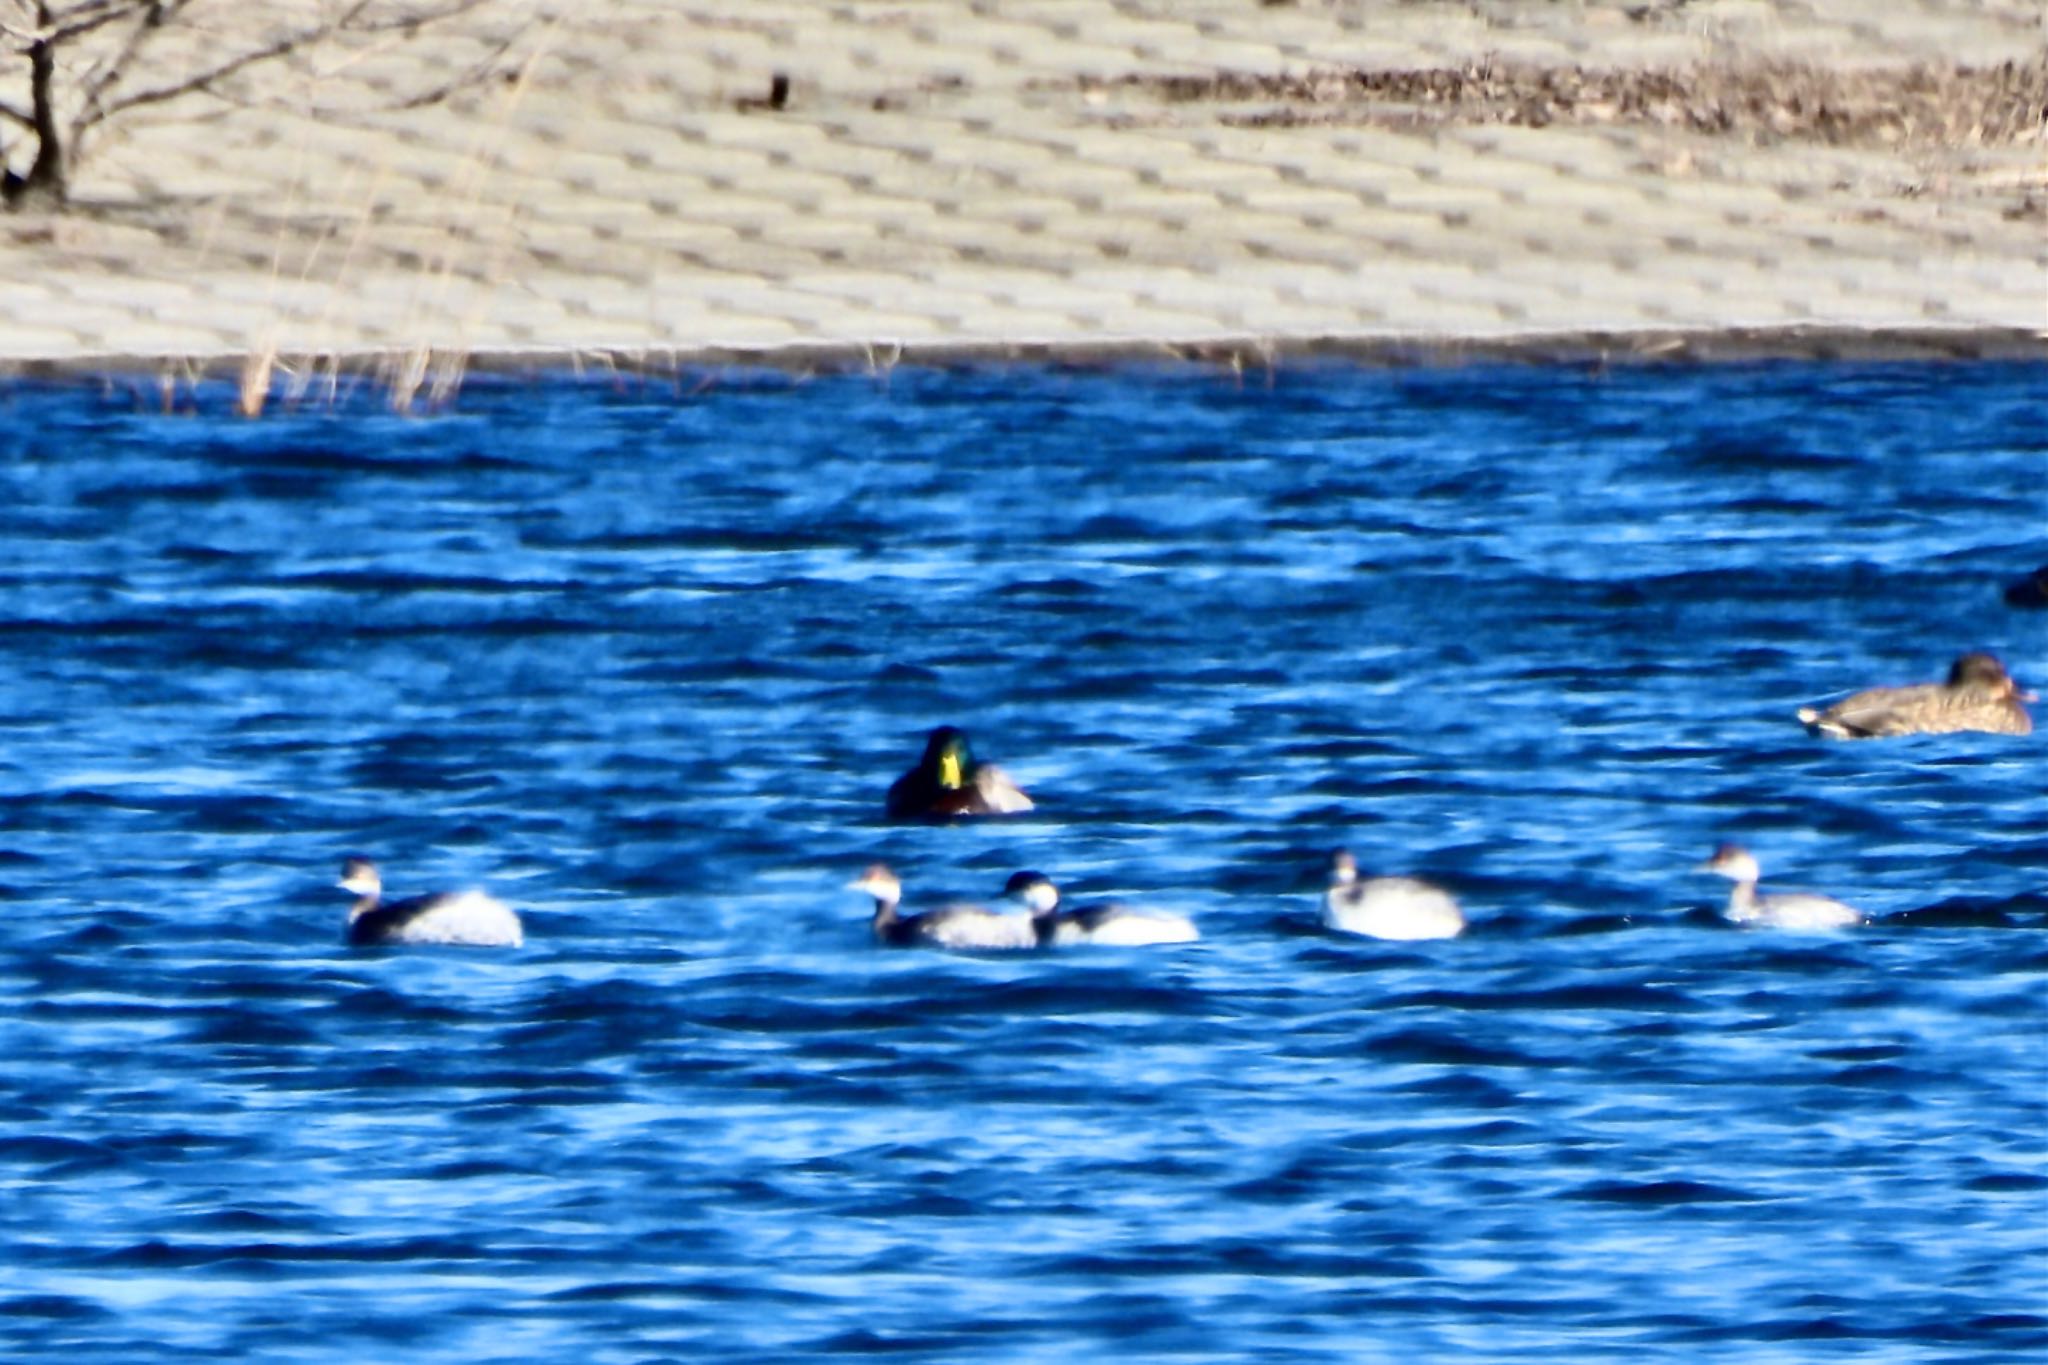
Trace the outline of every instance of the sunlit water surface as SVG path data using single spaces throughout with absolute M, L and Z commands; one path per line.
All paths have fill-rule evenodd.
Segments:
M 1823 744 L 1792 723 L 1794 708 L 1865 684 L 1933 679 L 1970 647 L 2048 683 L 2048 616 L 2005 607 L 1998 585 L 2048 559 L 2048 428 L 2042 367 L 1788 365 L 1586 373 L 1559 369 L 1203 371 L 996 369 L 825 379 L 702 373 L 673 383 L 475 382 L 452 414 L 404 420 L 360 400 L 243 423 L 219 391 L 172 418 L 123 386 L 0 389 L 0 991 L 0 1355 L 81 1360 L 792 1360 L 874 1352 L 909 1361 L 1159 1360 L 2010 1361 L 2048 1352 L 2048 735 Z M 913 906 L 994 893 L 1015 868 L 1196 917 L 1199 945 L 981 958 L 879 950 L 847 881 L 878 858 L 902 871 Z M 336 870 L 351 851 L 376 854 L 397 891 L 486 884 L 526 915 L 523 950 L 347 950 Z M 957 722 L 1041 800 L 1033 816 L 945 828 L 884 825 L 880 796 L 936 723 Z M 1398 946 L 1326 935 L 1316 917 L 1329 850 L 1343 844 L 1374 869 L 1426 872 L 1459 892 L 1474 923 L 1458 942 Z M 1831 937 L 1734 930 L 1696 864 L 1722 838 L 1750 844 L 1773 881 L 1851 899 L 1875 922 Z

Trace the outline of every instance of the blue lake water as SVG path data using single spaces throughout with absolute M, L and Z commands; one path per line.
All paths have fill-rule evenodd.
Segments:
M 1995 650 L 2026 685 L 2048 685 L 2048 615 L 2007 608 L 2000 584 L 2048 560 L 2048 367 L 1788 364 L 1630 370 L 1292 368 L 1238 380 L 1209 370 L 998 368 L 813 379 L 713 372 L 669 382 L 474 381 L 445 416 L 386 416 L 370 398 L 243 423 L 218 389 L 168 418 L 140 388 L 12 383 L 0 395 L 0 1356 L 85 1360 L 910 1360 L 2018 1361 L 2048 1349 L 2048 734 L 1825 744 L 1791 712 L 1864 685 L 1937 679 L 1964 649 Z M 903 873 L 910 907 L 995 894 L 1013 869 L 1194 916 L 1200 944 L 977 958 L 877 948 L 849 879 L 878 859 Z M 399 892 L 484 884 L 525 914 L 523 949 L 345 949 L 339 860 L 364 851 Z M 881 794 L 939 722 L 957 723 L 1040 800 L 1031 816 L 937 828 L 884 824 Z M 1316 914 L 1330 850 L 1344 844 L 1374 870 L 1428 873 L 1459 893 L 1473 926 L 1455 942 L 1401 945 L 1327 935 Z M 1825 936 L 1733 929 L 1718 914 L 1727 884 L 1691 870 L 1723 838 L 1755 848 L 1769 885 L 1822 889 L 1870 912 L 1870 926 Z

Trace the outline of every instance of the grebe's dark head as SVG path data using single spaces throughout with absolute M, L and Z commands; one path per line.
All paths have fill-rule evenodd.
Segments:
M 901 897 L 901 880 L 885 864 L 877 863 L 869 866 L 858 879 L 848 884 L 847 889 L 862 891 L 880 900 L 893 902 Z
M 381 893 L 381 880 L 377 867 L 370 859 L 358 856 L 352 856 L 345 859 L 338 887 L 361 896 L 375 896 Z
M 1759 866 L 1753 855 L 1740 845 L 1730 842 L 1725 842 L 1717 847 L 1713 855 L 1705 862 L 1700 865 L 1700 870 L 1712 872 L 1736 881 L 1756 882 L 1760 874 Z
M 1059 902 L 1059 893 L 1055 884 L 1044 874 L 1034 871 L 1020 871 L 1010 877 L 1004 888 L 1004 896 L 1019 900 L 1035 914 L 1047 914 L 1056 909 Z
M 1333 885 L 1344 886 L 1354 883 L 1358 878 L 1358 866 L 1354 856 L 1349 850 L 1338 850 L 1333 854 L 1331 862 Z

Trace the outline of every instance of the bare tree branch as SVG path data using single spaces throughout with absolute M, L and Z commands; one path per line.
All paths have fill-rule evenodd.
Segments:
M 141 12 L 136 25 L 120 48 L 102 59 L 81 75 L 80 116 L 99 109 L 105 92 L 119 82 L 133 67 L 135 57 L 153 36 L 161 32 L 186 6 L 189 0 L 169 0 L 169 3 L 153 3 Z M 85 125 L 74 125 L 74 138 Z
M 501 61 L 517 44 L 522 35 L 516 33 L 500 41 L 493 49 L 463 72 L 439 85 L 408 98 L 383 107 L 383 112 L 395 112 L 432 106 L 446 100 L 456 93 L 485 83 L 498 71 Z
M 386 16 L 372 16 L 362 22 L 351 25 L 352 29 L 359 32 L 407 32 L 419 30 L 480 8 L 493 0 L 448 0 L 435 10 L 414 10 L 401 14 Z
M 99 0 L 100 7 L 96 12 L 90 9 L 53 18 L 56 25 L 43 35 L 46 41 L 58 46 L 132 15 L 139 16 L 143 23 L 151 22 L 158 6 L 133 0 Z
M 215 84 L 249 67 L 280 58 L 331 37 L 367 9 L 374 0 L 357 0 L 354 4 L 336 16 L 313 27 L 288 34 L 265 46 L 254 49 L 222 62 L 207 70 L 175 83 L 100 102 L 80 114 L 73 127 L 74 137 L 116 113 L 205 91 Z
M 355 63 L 377 65 L 394 59 L 394 50 L 421 32 L 502 3 L 506 0 L 235 0 L 0 0 L 0 60 L 11 50 L 29 59 L 32 106 L 24 109 L 0 101 L 0 127 L 14 124 L 30 130 L 36 157 L 26 176 L 9 172 L 0 182 L 0 200 L 8 207 L 65 203 L 72 164 L 100 125 L 128 111 L 199 95 L 233 106 L 291 107 L 316 118 L 331 112 L 308 107 L 326 82 Z M 444 102 L 460 90 L 481 85 L 499 73 L 531 22 L 507 30 L 489 26 L 475 35 L 488 50 L 451 77 L 428 68 L 380 92 L 391 98 L 374 102 L 375 112 L 409 110 Z M 305 98 L 289 100 L 266 82 L 243 79 L 243 73 L 275 62 L 306 78 Z M 340 61 L 326 62 L 319 51 L 330 43 Z M 164 39 L 169 60 L 158 62 L 160 36 Z
M 18 0 L 13 7 L 21 17 L 17 19 L 0 17 L 0 35 L 23 43 L 50 42 L 58 45 L 153 4 L 151 0 L 90 0 L 74 9 L 52 13 L 45 7 L 33 7 L 23 0 Z
M 298 112 L 317 118 L 345 117 L 393 113 L 434 106 L 461 92 L 483 86 L 502 74 L 508 74 L 514 69 L 504 60 L 528 34 L 521 30 L 503 38 L 487 53 L 456 75 L 434 86 L 404 97 L 390 100 L 351 104 L 345 107 L 312 105 L 299 107 Z M 230 90 L 215 88 L 206 92 L 211 98 L 238 109 L 251 110 L 275 106 L 264 100 L 243 98 Z
M 139 5 L 147 5 L 151 0 L 75 0 L 67 5 L 45 5 L 38 7 L 46 14 L 41 22 L 53 30 L 91 19 L 104 12 L 132 10 Z M 27 10 L 33 6 L 23 3 L 20 8 Z
M 161 8 L 161 0 L 93 0 L 79 9 L 52 14 L 45 11 L 31 11 L 25 3 L 17 6 L 25 17 L 18 21 L 0 17 L 0 37 L 20 44 L 19 51 L 25 53 L 38 42 L 59 47 L 124 18 L 140 15 L 144 20 Z M 185 0 L 172 0 L 174 7 Z

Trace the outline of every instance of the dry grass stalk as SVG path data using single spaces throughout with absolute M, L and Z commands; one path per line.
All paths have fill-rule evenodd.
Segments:
M 389 360 L 386 380 L 388 402 L 392 410 L 401 414 L 410 414 L 419 391 L 425 380 L 432 355 L 430 348 L 422 344 L 413 347 Z
M 425 337 L 443 329 L 444 320 L 457 311 L 452 299 L 458 275 L 467 275 L 477 283 L 468 287 L 469 307 L 450 336 L 444 335 L 437 346 L 421 341 L 397 372 L 390 397 L 394 411 L 409 412 L 424 384 L 429 408 L 438 411 L 452 403 L 468 370 L 468 338 L 486 307 L 512 245 L 516 206 L 487 206 L 484 194 L 509 138 L 513 113 L 530 88 L 534 72 L 546 56 L 555 28 L 544 25 L 531 51 L 496 105 L 493 118 L 478 120 L 475 137 L 465 155 L 454 193 L 442 216 L 443 243 L 436 264 L 427 272 L 428 290 L 413 302 L 408 330 Z
M 244 358 L 239 380 L 237 409 L 244 418 L 256 418 L 263 414 L 270 391 L 272 373 L 277 357 L 274 342 L 266 338 L 263 343 L 249 352 Z
M 430 409 L 437 411 L 442 410 L 452 402 L 466 374 L 468 359 L 467 347 L 435 352 L 427 386 Z

